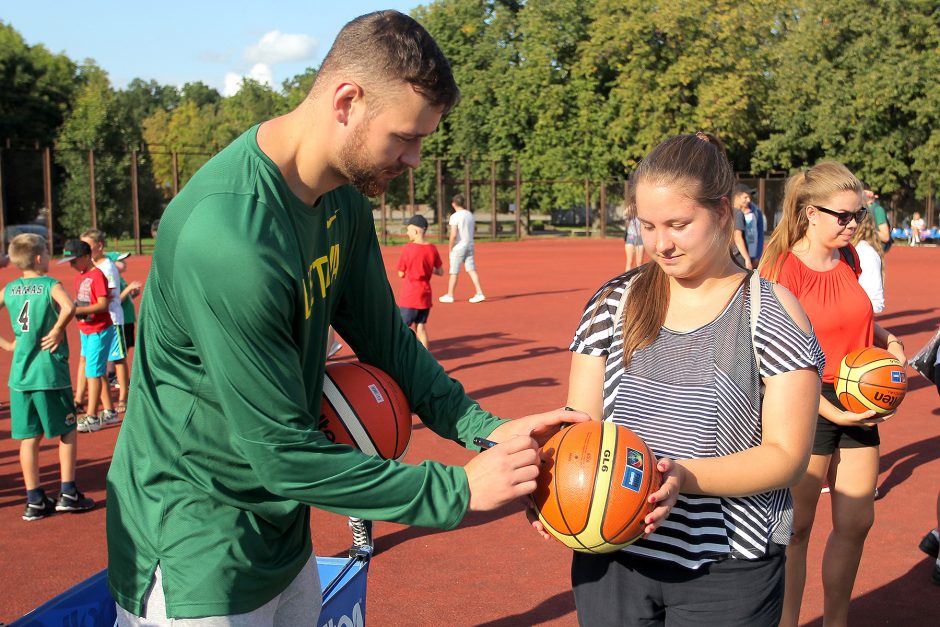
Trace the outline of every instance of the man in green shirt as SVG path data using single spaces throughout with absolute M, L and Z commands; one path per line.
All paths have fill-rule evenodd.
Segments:
M 119 606 L 119 624 L 168 624 L 170 618 L 204 618 L 204 624 L 315 625 L 320 601 L 310 535 L 310 506 L 358 517 L 449 529 L 459 524 L 467 510 L 490 510 L 534 491 L 539 447 L 563 422 L 587 419 L 582 413 L 555 411 L 505 422 L 482 410 L 419 344 L 403 323 L 385 273 L 367 195 L 381 195 L 391 179 L 419 163 L 421 144 L 459 97 L 448 63 L 429 34 L 410 17 L 388 10 L 359 17 L 344 27 L 320 68 L 309 97 L 292 112 L 252 128 L 206 164 L 165 210 L 139 317 L 136 360 L 131 397 L 108 477 L 107 521 L 110 589 Z M 361 359 L 389 373 L 402 387 L 414 411 L 434 432 L 472 448 L 473 437 L 484 436 L 498 443 L 461 468 L 427 461 L 415 466 L 376 458 L 330 442 L 317 430 L 328 328 L 331 323 Z
M 878 196 L 867 183 L 863 183 L 864 191 L 868 205 L 876 224 L 876 233 L 883 247 L 885 253 L 893 246 L 893 240 L 890 230 L 890 225 L 885 208 L 878 202 Z

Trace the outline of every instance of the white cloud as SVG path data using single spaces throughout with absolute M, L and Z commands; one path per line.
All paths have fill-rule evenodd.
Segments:
M 278 30 L 274 30 L 263 35 L 259 41 L 246 49 L 244 55 L 245 60 L 251 63 L 272 65 L 277 63 L 308 60 L 313 58 L 318 46 L 318 42 L 315 38 L 301 34 L 293 34 L 283 33 Z
M 242 75 L 234 72 L 229 72 L 225 74 L 224 85 L 222 91 L 222 95 L 226 97 L 232 96 L 236 94 L 240 87 L 243 79 Z
M 254 65 L 246 75 L 244 75 L 234 72 L 228 72 L 225 76 L 222 94 L 227 97 L 234 95 L 239 91 L 244 78 L 249 78 L 273 88 L 274 87 L 273 74 L 269 65 L 259 63 Z
M 249 77 L 260 83 L 265 84 L 272 88 L 274 87 L 273 74 L 270 66 L 263 63 L 258 63 L 252 67 L 248 74 Z

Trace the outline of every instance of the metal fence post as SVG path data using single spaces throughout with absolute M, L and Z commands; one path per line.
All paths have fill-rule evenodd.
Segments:
M 491 177 L 491 210 L 492 218 L 490 231 L 492 239 L 496 239 L 498 230 L 498 225 L 497 200 L 496 195 L 497 191 L 496 178 L 496 161 L 491 159 L 491 167 L 490 171 Z
M 54 254 L 53 243 L 53 229 L 54 223 L 53 219 L 51 169 L 51 149 L 47 146 L 43 151 L 43 160 L 44 200 L 47 212 L 47 231 L 48 239 L 47 243 L 49 250 L 50 256 Z
M 138 151 L 136 148 L 131 151 L 131 189 L 133 213 L 133 224 L 135 243 L 135 254 L 142 255 L 142 248 L 140 236 L 139 196 L 138 191 Z
M 585 179 L 585 233 L 586 237 L 591 237 L 590 214 L 590 183 L 588 179 Z
M 383 245 L 388 245 L 388 236 L 386 212 L 386 195 L 383 193 L 380 200 L 380 223 L 382 234 L 382 239 Z
M 95 169 L 94 150 L 89 148 L 88 155 L 89 181 L 91 223 L 93 230 L 98 228 L 96 200 Z
M 520 164 L 517 160 L 516 164 L 515 189 L 515 198 L 516 202 L 515 215 L 515 229 L 516 237 L 520 239 L 522 238 L 521 225 L 521 173 Z
M 5 199 L 5 193 L 3 181 L 3 165 L 4 155 L 3 148 L 0 148 L 0 243 L 2 243 L 4 250 L 0 252 L 6 252 L 5 248 L 7 244 L 5 235 L 6 233 L 5 229 L 6 211 L 4 197 Z
M 178 157 L 178 153 L 175 151 L 173 151 L 171 156 L 172 168 L 172 191 L 174 198 L 179 192 L 179 178 Z
M 437 218 L 439 234 L 438 238 L 440 242 L 444 241 L 444 198 L 442 167 L 442 159 L 436 158 L 436 176 L 437 198 Z

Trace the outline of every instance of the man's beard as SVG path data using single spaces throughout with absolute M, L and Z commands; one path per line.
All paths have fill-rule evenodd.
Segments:
M 342 147 L 338 156 L 339 162 L 338 169 L 344 178 L 366 196 L 372 197 L 379 196 L 387 190 L 390 179 L 382 176 L 383 170 L 377 168 L 369 162 L 364 148 L 366 135 L 368 130 L 368 120 L 354 130 L 352 134 Z

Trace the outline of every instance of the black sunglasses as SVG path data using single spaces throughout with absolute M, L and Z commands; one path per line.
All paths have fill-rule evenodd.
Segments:
M 863 207 L 854 212 L 839 212 L 817 205 L 813 205 L 818 210 L 822 212 L 836 217 L 839 226 L 846 226 L 854 219 L 858 225 L 864 217 L 867 211 L 867 209 Z

